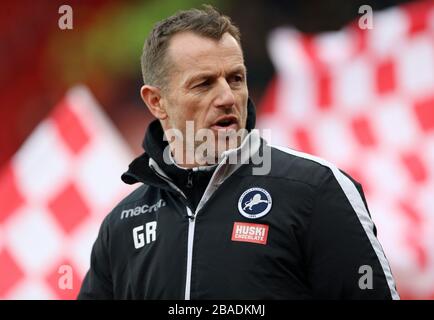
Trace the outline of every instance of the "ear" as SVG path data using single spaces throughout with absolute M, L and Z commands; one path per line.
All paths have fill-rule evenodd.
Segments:
M 167 114 L 162 102 L 161 90 L 157 87 L 152 86 L 148 85 L 143 85 L 141 88 L 141 96 L 144 102 L 152 114 L 159 120 L 163 120 L 167 118 Z

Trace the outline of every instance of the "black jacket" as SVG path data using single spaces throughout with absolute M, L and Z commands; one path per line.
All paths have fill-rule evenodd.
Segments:
M 270 146 L 260 138 L 257 130 L 252 130 L 238 149 L 226 152 L 222 161 L 211 171 L 210 180 L 200 201 L 187 201 L 181 181 L 186 177 L 173 178 L 177 171 L 146 153 L 134 160 L 122 178 L 127 183 L 141 183 L 139 187 L 116 206 L 103 222 L 91 256 L 91 267 L 84 280 L 78 299 L 393 299 L 399 298 L 388 263 L 376 236 L 376 230 L 369 214 L 361 186 L 328 162 L 290 149 Z M 258 156 L 270 155 L 268 163 L 270 170 L 268 174 L 253 174 L 253 169 L 258 168 Z M 239 164 L 232 164 L 227 160 L 234 155 L 238 156 Z

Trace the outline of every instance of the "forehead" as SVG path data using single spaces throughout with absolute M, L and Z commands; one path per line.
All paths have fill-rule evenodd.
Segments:
M 243 54 L 237 41 L 229 33 L 225 33 L 221 39 L 217 40 L 197 35 L 191 32 L 185 32 L 174 35 L 169 44 L 168 52 L 170 59 L 173 63 L 176 72 L 184 76 L 188 76 L 195 73 L 204 71 L 211 72 L 229 71 L 229 69 L 244 66 Z

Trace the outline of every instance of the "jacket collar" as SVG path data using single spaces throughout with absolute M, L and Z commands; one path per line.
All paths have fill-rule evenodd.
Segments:
M 258 153 L 263 142 L 257 129 L 253 129 L 245 138 L 242 143 L 238 148 L 228 150 L 223 152 L 221 160 L 216 169 L 208 185 L 196 210 L 196 212 L 200 210 L 221 184 L 243 165 L 248 164 L 251 158 Z
M 228 150 L 222 153 L 221 161 L 219 162 L 197 207 L 195 213 L 197 213 L 205 204 L 223 182 L 228 178 L 243 165 L 248 164 L 250 160 L 259 150 L 263 142 L 257 129 L 253 129 L 244 139 L 241 145 L 237 148 Z M 185 197 L 185 194 L 173 182 L 161 168 L 157 162 L 151 158 L 148 159 L 148 168 L 151 168 L 158 177 L 166 182 L 165 188 L 170 187 L 171 191 L 176 191 Z
M 164 132 L 158 120 L 154 120 L 148 127 L 143 143 L 145 152 L 131 163 L 128 170 L 122 175 L 121 179 L 128 184 L 132 184 L 140 182 L 149 184 L 164 188 L 176 189 L 180 191 L 174 184 L 171 177 L 181 174 L 186 170 L 179 167 L 175 164 L 166 164 L 163 160 L 163 153 L 168 143 L 163 138 Z M 220 184 L 229 176 L 243 164 L 248 162 L 250 157 L 259 150 L 261 140 L 258 132 L 254 128 L 256 120 L 256 112 L 254 104 L 249 97 L 248 104 L 248 113 L 246 125 L 246 129 L 250 131 L 238 148 L 224 151 L 219 163 L 211 168 L 215 171 L 210 181 L 217 179 L 218 185 Z

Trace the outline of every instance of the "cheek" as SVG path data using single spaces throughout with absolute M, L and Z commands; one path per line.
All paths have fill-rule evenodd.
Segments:
M 183 114 L 180 112 L 181 106 L 172 98 L 168 99 L 167 99 L 165 108 L 167 115 L 167 119 L 169 124 L 171 128 L 183 130 L 184 125 L 183 127 L 182 123 L 185 122 L 182 118 Z
M 193 120 L 198 123 L 201 123 L 206 116 L 207 109 L 206 106 L 206 99 L 200 99 L 195 97 L 185 102 L 184 108 L 183 117 L 189 120 Z
M 240 94 L 239 100 L 239 105 L 241 109 L 240 111 L 241 115 L 244 119 L 247 117 L 247 109 L 248 97 L 248 93 L 246 89 L 242 94 Z
M 188 99 L 188 96 L 183 99 L 178 99 L 178 102 L 171 112 L 170 117 L 172 117 L 172 122 L 177 124 L 178 128 L 186 128 L 186 121 L 195 121 L 195 126 L 202 125 L 202 122 L 206 115 L 203 111 L 200 106 L 201 101 L 196 99 Z
M 183 95 L 177 91 L 174 91 L 167 100 L 167 111 L 170 118 L 171 116 L 172 120 L 175 120 L 181 118 L 186 115 L 185 114 L 185 108 L 186 110 L 185 102 L 183 98 Z

